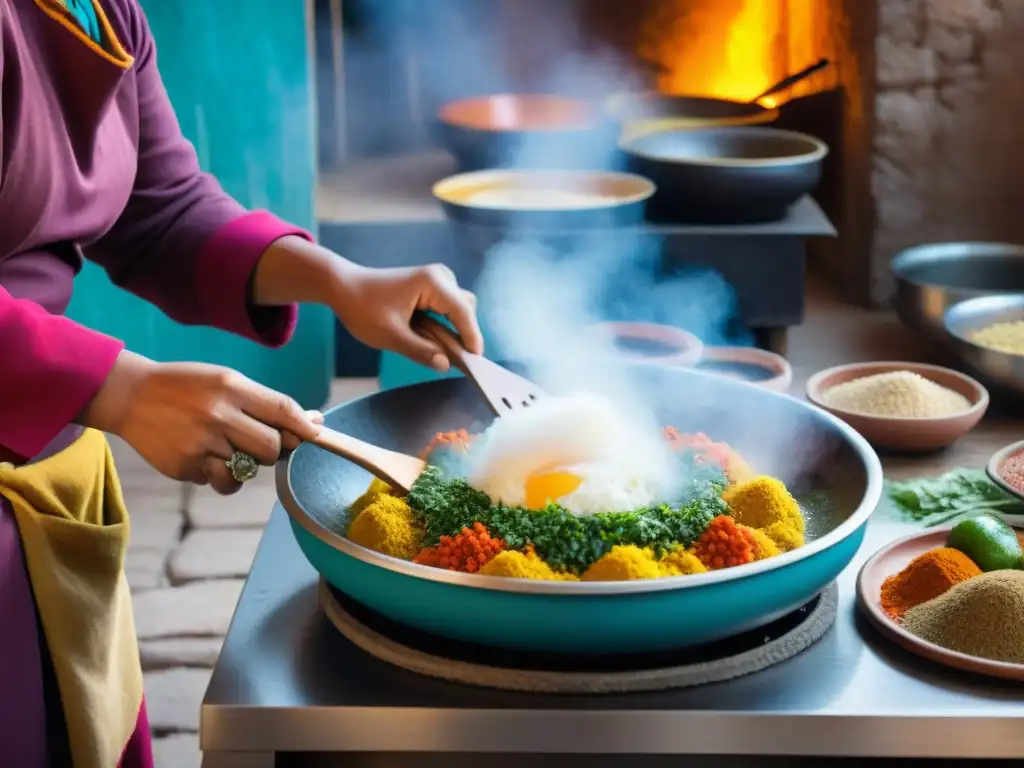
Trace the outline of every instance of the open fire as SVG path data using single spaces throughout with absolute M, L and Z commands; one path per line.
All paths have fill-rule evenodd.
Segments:
M 827 3 L 818 0 L 661 0 L 649 13 L 643 24 L 639 55 L 658 66 L 657 87 L 662 93 L 703 95 L 742 101 L 751 100 L 788 75 L 824 56 L 835 55 L 834 46 L 822 31 L 828 28 Z M 760 103 L 772 108 L 785 100 L 835 86 L 835 72 L 824 72 L 778 96 L 767 97 Z

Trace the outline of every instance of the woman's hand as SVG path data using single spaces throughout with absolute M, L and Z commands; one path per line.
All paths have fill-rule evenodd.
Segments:
M 358 340 L 374 348 L 393 351 L 444 373 L 450 366 L 448 358 L 436 343 L 414 332 L 409 325 L 415 311 L 431 311 L 447 317 L 452 323 L 470 352 L 482 354 L 483 340 L 476 316 L 476 300 L 474 294 L 460 288 L 453 272 L 446 266 L 439 264 L 416 268 L 369 269 L 346 262 L 338 267 L 339 277 L 337 292 L 331 306 L 348 331 Z
M 162 474 L 177 480 L 209 485 L 224 494 L 235 492 L 239 487 L 225 463 L 236 450 L 247 452 L 265 465 L 275 464 L 283 448 L 295 448 L 300 441 L 315 438 L 323 419 L 322 414 L 304 412 L 294 400 L 253 381 L 226 367 L 195 363 L 157 363 L 126 351 L 121 353 L 110 375 L 83 414 L 83 423 L 121 437 Z
M 296 236 L 280 238 L 263 253 L 254 275 L 253 300 L 258 305 L 277 305 L 295 302 L 312 302 L 330 306 L 355 339 L 374 348 L 396 352 L 443 372 L 449 369 L 449 361 L 437 344 L 415 333 L 409 325 L 416 310 L 432 311 L 448 317 L 471 352 L 482 353 L 483 342 L 476 316 L 476 301 L 473 294 L 460 288 L 453 272 L 441 264 L 423 267 L 373 269 L 359 266 L 322 247 Z

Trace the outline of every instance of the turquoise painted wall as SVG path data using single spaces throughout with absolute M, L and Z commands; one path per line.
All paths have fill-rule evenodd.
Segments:
M 196 145 L 202 167 L 215 175 L 231 195 L 248 207 L 268 209 L 289 221 L 315 232 L 314 202 L 316 179 L 314 97 L 311 42 L 305 2 L 274 0 L 142 0 L 157 42 L 159 66 L 185 135 Z M 296 338 L 283 350 L 267 350 L 254 343 L 212 329 L 179 327 L 156 309 L 114 287 L 101 270 L 90 264 L 77 279 L 69 314 L 78 321 L 125 340 L 130 349 L 160 360 L 195 360 L 232 366 L 249 376 L 293 396 L 309 409 L 319 407 L 327 400 L 333 369 L 333 316 L 321 307 L 303 307 Z

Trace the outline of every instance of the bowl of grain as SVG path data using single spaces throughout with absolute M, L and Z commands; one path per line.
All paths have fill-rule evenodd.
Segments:
M 947 447 L 975 427 L 983 416 L 989 404 L 989 393 L 979 382 L 957 371 L 933 365 L 905 362 L 869 362 L 838 366 L 821 371 L 810 378 L 806 387 L 807 398 L 814 404 L 840 418 L 859 432 L 876 447 L 908 451 L 926 451 Z
M 1008 294 L 972 298 L 954 304 L 944 314 L 944 325 L 952 349 L 962 362 L 981 378 L 998 389 L 1024 395 L 1024 294 Z

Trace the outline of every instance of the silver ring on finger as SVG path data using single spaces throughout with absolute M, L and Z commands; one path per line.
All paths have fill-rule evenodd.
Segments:
M 260 466 L 254 457 L 246 453 L 239 451 L 235 451 L 232 455 L 230 460 L 224 462 L 231 472 L 234 480 L 239 483 L 244 483 L 256 477 Z

